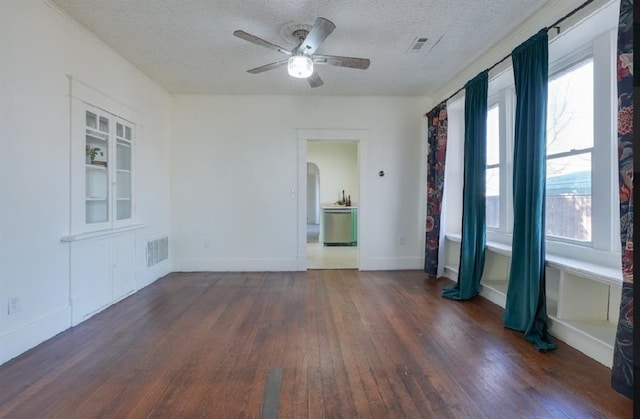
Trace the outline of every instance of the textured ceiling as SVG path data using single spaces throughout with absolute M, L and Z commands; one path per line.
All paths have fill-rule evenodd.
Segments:
M 442 85 L 518 26 L 545 4 L 545 0 L 224 0 L 51 0 L 151 78 L 172 93 L 213 94 L 299 94 L 330 95 L 426 95 Z M 240 29 L 286 48 L 292 48 L 296 45 L 286 36 L 284 28 L 302 24 L 312 25 L 318 15 L 336 23 L 336 28 L 316 53 L 370 58 L 371 64 L 368 71 L 328 66 L 316 66 L 326 85 L 311 90 L 306 81 L 288 77 L 285 66 L 255 76 L 245 70 L 285 58 L 283 54 L 244 41 L 233 36 L 233 30 Z M 416 37 L 427 37 L 428 41 L 418 53 L 406 52 Z

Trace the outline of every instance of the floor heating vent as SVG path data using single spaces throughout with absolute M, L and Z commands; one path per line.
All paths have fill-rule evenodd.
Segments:
M 168 245 L 169 247 L 168 237 L 163 237 L 158 239 L 147 241 L 147 266 L 149 267 L 167 259 L 168 259 Z

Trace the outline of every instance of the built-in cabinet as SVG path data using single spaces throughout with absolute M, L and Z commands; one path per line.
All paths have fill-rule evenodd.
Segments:
M 130 117 L 138 114 L 127 107 L 105 96 L 83 83 L 71 78 L 71 130 L 70 147 L 71 151 L 70 232 L 60 240 L 70 245 L 70 294 L 72 325 L 76 325 L 121 299 L 136 291 L 136 247 L 137 229 L 143 226 L 135 222 L 135 163 L 136 125 Z
M 622 285 L 622 276 L 620 270 L 599 265 L 547 255 L 545 269 L 547 310 L 551 334 L 610 368 L 613 358 L 613 349 L 618 320 Z M 485 265 L 485 269 L 481 282 L 481 295 L 500 306 L 505 307 L 511 257 L 511 246 L 495 243 L 487 243 Z M 460 252 L 460 235 L 447 235 L 445 241 L 445 252 L 444 275 L 453 281 L 457 280 Z

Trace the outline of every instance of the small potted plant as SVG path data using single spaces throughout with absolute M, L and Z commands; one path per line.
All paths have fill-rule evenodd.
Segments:
M 90 145 L 86 145 L 86 163 L 89 164 L 94 164 L 95 159 L 98 155 L 102 156 L 104 155 L 100 148 L 98 147 L 93 147 L 93 149 Z

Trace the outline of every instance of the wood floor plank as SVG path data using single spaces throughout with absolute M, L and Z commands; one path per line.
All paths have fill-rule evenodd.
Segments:
M 59 417 L 67 419 L 97 417 L 165 418 L 220 417 L 259 417 L 265 401 L 280 418 L 328 417 L 399 418 L 514 418 L 632 418 L 632 402 L 610 389 L 610 370 L 560 341 L 558 350 L 540 354 L 519 333 L 502 327 L 502 309 L 480 297 L 464 303 L 440 298 L 440 291 L 452 282 L 428 278 L 420 271 L 360 272 L 351 269 L 302 272 L 198 273 L 173 273 L 79 325 L 0 366 L 0 417 L 19 418 Z M 281 371 L 277 410 L 270 395 L 264 398 L 270 371 Z

